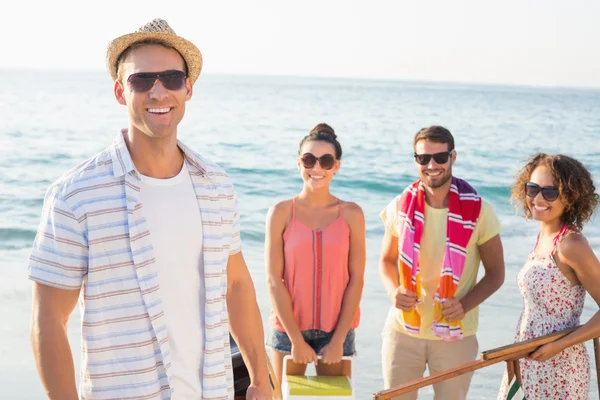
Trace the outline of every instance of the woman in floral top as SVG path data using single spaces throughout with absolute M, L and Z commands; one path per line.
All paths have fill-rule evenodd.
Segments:
M 590 220 L 599 200 L 589 171 L 578 161 L 563 155 L 536 154 L 520 172 L 513 188 L 512 196 L 523 208 L 527 219 L 531 218 L 540 222 L 540 230 L 536 244 L 527 261 L 518 275 L 518 286 L 524 300 L 524 308 L 517 326 L 516 343 L 579 325 L 586 291 L 600 304 L 600 263 L 587 240 L 581 233 L 584 224 Z M 527 399 L 588 399 L 590 374 L 589 357 L 583 344 L 574 344 L 600 336 L 600 312 L 597 312 L 583 327 L 557 341 L 541 346 L 526 358 L 520 360 L 521 387 Z M 508 377 L 506 373 L 498 398 L 505 399 L 508 391 Z

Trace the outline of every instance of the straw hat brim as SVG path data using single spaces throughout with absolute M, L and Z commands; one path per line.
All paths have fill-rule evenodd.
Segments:
M 146 40 L 156 40 L 164 43 L 174 48 L 181 54 L 188 66 L 188 75 L 193 85 L 198 78 L 202 69 L 203 61 L 200 50 L 191 42 L 181 37 L 172 34 L 159 32 L 137 32 L 118 37 L 110 42 L 107 49 L 106 64 L 108 70 L 113 80 L 117 80 L 117 62 L 121 54 L 132 44 Z

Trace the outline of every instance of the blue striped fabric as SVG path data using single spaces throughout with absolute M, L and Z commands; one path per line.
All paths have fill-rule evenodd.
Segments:
M 68 172 L 50 187 L 45 197 L 41 223 L 33 247 L 28 269 L 29 278 L 39 283 L 67 290 L 82 290 L 81 312 L 82 318 L 82 357 L 79 393 L 82 399 L 168 399 L 172 396 L 169 384 L 170 350 L 152 246 L 152 237 L 143 214 L 143 205 L 138 200 L 140 179 L 125 144 L 122 131 L 108 149 Z M 226 300 L 226 267 L 229 255 L 241 251 L 239 216 L 234 188 L 225 171 L 179 143 L 190 171 L 202 218 L 204 271 L 206 291 L 205 316 L 205 353 L 202 382 L 204 399 L 233 399 L 233 381 Z

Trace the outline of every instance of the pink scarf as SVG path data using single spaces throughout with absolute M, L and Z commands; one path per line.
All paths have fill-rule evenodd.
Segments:
M 454 296 L 463 271 L 466 257 L 466 247 L 475 228 L 481 209 L 481 199 L 476 192 L 466 181 L 453 177 L 449 194 L 448 207 L 447 238 L 440 281 L 439 286 L 434 297 L 434 305 L 433 334 L 445 340 L 451 340 L 462 339 L 462 321 L 449 322 L 442 314 L 442 306 L 444 302 Z M 419 265 L 420 243 L 424 228 L 425 206 L 425 195 L 422 181 L 416 181 L 405 189 L 397 202 L 399 243 L 399 270 L 403 287 L 417 294 L 417 302 L 421 302 L 423 297 Z M 421 319 L 416 309 L 402 312 L 407 333 L 416 335 L 420 334 Z

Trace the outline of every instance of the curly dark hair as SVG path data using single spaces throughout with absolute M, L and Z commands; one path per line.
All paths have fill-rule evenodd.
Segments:
M 582 230 L 584 224 L 590 220 L 599 202 L 600 196 L 595 192 L 595 188 L 591 174 L 582 163 L 568 156 L 560 154 L 556 155 L 550 155 L 543 153 L 539 153 L 530 157 L 528 162 L 517 175 L 512 191 L 511 199 L 515 201 L 523 208 L 526 218 L 531 218 L 532 214 L 526 202 L 525 184 L 529 181 L 534 170 L 541 165 L 548 167 L 553 177 L 554 184 L 558 189 L 566 205 L 560 220 L 564 224 Z

